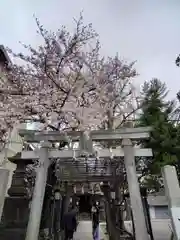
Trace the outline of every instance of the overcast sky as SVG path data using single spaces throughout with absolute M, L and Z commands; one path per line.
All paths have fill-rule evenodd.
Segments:
M 180 68 L 175 67 L 175 59 L 180 50 L 180 0 L 1 0 L 0 27 L 0 44 L 10 47 L 15 51 L 21 50 L 21 46 L 18 41 L 29 43 L 35 46 L 39 43 L 39 39 L 36 33 L 36 26 L 33 17 L 34 13 L 48 29 L 56 30 L 62 25 L 66 25 L 71 31 L 73 28 L 73 18 L 78 17 L 80 12 L 83 10 L 84 19 L 86 24 L 92 22 L 94 28 L 99 34 L 102 47 L 102 51 L 104 55 L 114 55 L 118 52 L 121 57 L 130 61 L 137 60 L 136 68 L 140 75 L 136 82 L 141 83 L 145 80 L 149 80 L 154 77 L 156 77 L 167 83 L 168 87 L 171 91 L 169 96 L 174 97 L 176 92 L 180 89 Z

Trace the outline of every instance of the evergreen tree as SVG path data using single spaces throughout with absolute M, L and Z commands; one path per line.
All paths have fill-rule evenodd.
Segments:
M 176 167 L 179 179 L 180 179 L 180 90 L 177 94 L 177 105 L 174 111 L 173 112 L 172 117 L 176 130 L 176 135 L 177 143 L 175 149 L 177 159 L 176 163 Z
M 145 82 L 142 91 L 142 111 L 139 118 L 137 125 L 140 126 L 152 126 L 152 131 L 149 139 L 143 142 L 143 146 L 146 148 L 151 148 L 153 152 L 153 158 L 150 160 L 145 159 L 146 172 L 149 176 L 153 176 L 154 179 L 151 178 L 151 183 L 156 181 L 157 177 L 160 173 L 161 167 L 167 164 L 176 164 L 176 159 L 175 148 L 177 144 L 176 129 L 172 122 L 169 120 L 171 115 L 174 108 L 174 101 L 168 101 L 165 99 L 168 93 L 166 85 L 157 79 L 153 79 L 149 82 Z

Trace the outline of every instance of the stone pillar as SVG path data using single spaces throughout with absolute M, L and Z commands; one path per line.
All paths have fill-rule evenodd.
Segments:
M 163 166 L 162 173 L 164 181 L 165 192 L 168 199 L 168 203 L 171 216 L 172 226 L 175 237 L 175 240 L 180 240 L 180 191 L 179 184 L 177 176 L 176 169 L 174 166 L 168 166 L 168 165 L 164 167 Z
M 135 231 L 136 239 L 141 240 L 147 240 L 149 239 L 147 230 L 146 225 L 142 202 L 141 197 L 140 190 L 136 173 L 136 168 L 135 164 L 134 151 L 132 143 L 130 139 L 123 139 L 122 143 L 124 150 L 124 159 L 127 177 L 129 193 L 130 193 L 130 198 L 135 228 Z
M 39 165 L 37 169 L 35 185 L 33 194 L 33 198 L 31 204 L 31 209 L 30 214 L 27 231 L 26 236 L 26 240 L 38 240 L 40 224 L 42 211 L 43 204 L 45 192 L 46 183 L 47 179 L 49 163 L 48 152 L 49 147 L 50 149 L 50 144 L 47 142 L 43 142 L 39 151 Z
M 9 175 L 9 170 L 5 169 L 0 169 L 0 222 L 1 220 L 2 213 L 4 205 L 4 204 L 6 193 L 8 183 Z

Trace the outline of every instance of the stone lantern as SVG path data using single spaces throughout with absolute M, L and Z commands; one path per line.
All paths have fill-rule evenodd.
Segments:
M 2 217 L 2 221 L 0 225 L 0 239 L 3 240 L 10 240 L 14 239 L 19 240 L 24 240 L 25 238 L 27 223 L 28 225 L 29 214 L 31 195 L 28 180 L 27 182 L 26 173 L 27 165 L 33 163 L 31 159 L 25 160 L 21 159 L 21 153 L 18 153 L 13 157 L 8 160 L 16 164 L 16 170 L 15 170 L 12 178 L 12 182 L 11 186 L 8 191 L 8 196 L 5 201 Z

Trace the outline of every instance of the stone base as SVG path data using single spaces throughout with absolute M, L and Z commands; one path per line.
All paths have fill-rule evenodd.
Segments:
M 26 230 L 28 222 L 29 216 L 29 199 L 21 197 L 7 197 L 5 201 L 2 218 L 2 220 L 0 224 L 0 239 L 3 240 L 13 240 L 11 239 L 18 240 L 24 240 L 25 238 Z

